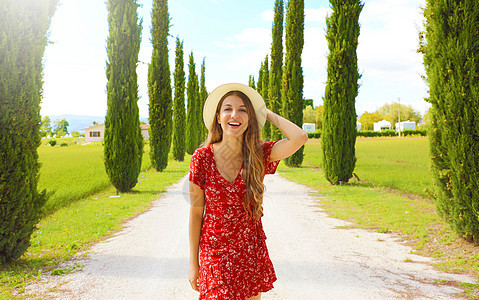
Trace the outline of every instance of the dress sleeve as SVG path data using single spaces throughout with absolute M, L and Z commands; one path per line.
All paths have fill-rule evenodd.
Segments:
M 191 159 L 190 166 L 189 177 L 189 181 L 197 185 L 203 190 L 204 190 L 205 180 L 206 179 L 205 154 L 204 148 L 198 148 L 194 153 Z
M 263 152 L 265 164 L 265 174 L 274 174 L 280 162 L 280 160 L 275 161 L 271 162 L 270 159 L 272 147 L 275 146 L 273 145 L 279 141 L 269 141 L 264 143 L 263 144 Z

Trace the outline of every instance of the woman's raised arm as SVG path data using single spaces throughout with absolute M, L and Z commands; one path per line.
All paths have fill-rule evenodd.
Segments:
M 271 152 L 270 161 L 275 161 L 283 159 L 292 155 L 305 144 L 308 139 L 308 135 L 302 129 L 292 122 L 267 109 L 267 120 L 271 122 L 275 126 L 283 133 L 286 138 L 276 143 L 273 147 Z

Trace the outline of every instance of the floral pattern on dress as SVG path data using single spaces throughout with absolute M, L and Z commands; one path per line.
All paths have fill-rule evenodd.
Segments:
M 223 178 L 216 167 L 212 144 L 202 148 L 198 148 L 192 156 L 190 167 L 189 180 L 200 187 L 205 192 L 205 210 L 200 239 L 200 250 L 199 299 L 224 300 L 241 300 L 272 289 L 276 276 L 265 242 L 266 238 L 261 221 L 248 218 L 244 208 L 242 199 L 245 195 L 246 188 L 240 171 L 232 183 Z M 280 161 L 269 162 L 272 147 L 277 141 L 262 143 L 265 166 L 265 174 L 274 174 Z

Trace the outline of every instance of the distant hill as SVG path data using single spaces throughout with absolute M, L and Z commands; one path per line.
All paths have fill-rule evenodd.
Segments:
M 80 131 L 78 132 L 83 133 L 83 129 L 92 126 L 94 121 L 99 124 L 104 123 L 105 117 L 103 116 L 93 116 L 79 115 L 66 114 L 62 115 L 50 115 L 49 117 L 52 122 L 52 128 L 56 120 L 66 119 L 69 123 L 68 130 L 71 133 L 75 131 Z M 140 122 L 141 121 L 148 123 L 148 118 L 140 118 Z

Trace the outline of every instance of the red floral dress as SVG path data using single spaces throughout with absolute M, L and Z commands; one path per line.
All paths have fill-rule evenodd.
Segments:
M 266 237 L 263 229 L 261 220 L 254 220 L 247 217 L 242 200 L 245 194 L 245 184 L 239 172 L 233 183 L 223 178 L 216 167 L 212 145 L 195 150 L 191 160 L 189 180 L 199 186 L 205 192 L 205 213 L 202 226 L 200 241 L 200 266 L 199 283 L 200 299 L 208 299 L 241 300 L 272 289 L 276 276 L 265 242 Z M 263 151 L 265 166 L 265 174 L 274 174 L 280 161 L 269 162 L 272 147 L 277 141 L 263 143 Z

